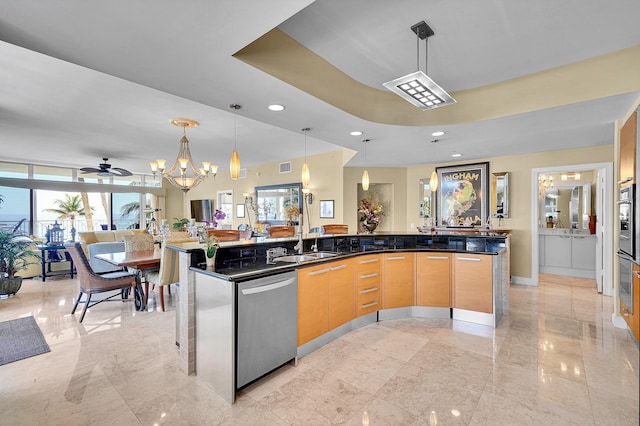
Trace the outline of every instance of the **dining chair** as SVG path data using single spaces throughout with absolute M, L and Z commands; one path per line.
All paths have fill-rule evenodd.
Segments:
M 151 251 L 155 249 L 153 237 L 151 234 L 145 233 L 143 234 L 124 235 L 125 252 L 129 253 L 139 251 Z M 145 300 L 148 296 L 149 285 L 147 281 L 147 275 L 158 270 L 158 268 L 152 268 L 148 269 L 140 270 L 137 271 L 140 276 L 141 281 L 145 281 Z M 131 267 L 129 270 L 132 271 Z
M 139 234 L 125 235 L 123 236 L 125 245 L 125 252 L 143 251 L 154 250 L 154 242 L 152 234 L 144 233 L 146 234 Z
M 206 231 L 208 236 L 214 235 L 219 241 L 236 241 L 240 240 L 241 232 L 236 230 L 211 229 Z
M 326 234 L 348 234 L 348 225 L 344 224 L 325 224 L 326 225 L 323 225 L 325 235 Z
M 179 282 L 179 263 L 178 252 L 172 249 L 167 248 L 166 243 L 161 249 L 161 255 L 160 266 L 157 271 L 151 271 L 146 274 L 146 294 L 148 294 L 148 284 L 150 283 L 158 287 L 158 291 L 160 296 L 160 302 L 162 311 L 165 312 L 164 297 L 164 287 Z
M 81 243 L 77 242 L 65 246 L 73 261 L 77 271 L 78 279 L 80 286 L 80 291 L 75 304 L 72 310 L 71 314 L 75 313 L 79 303 L 84 303 L 84 307 L 79 322 L 82 323 L 86 313 L 87 309 L 105 301 L 114 301 L 113 298 L 120 295 L 123 302 L 126 298 L 130 289 L 134 289 L 136 307 L 141 306 L 142 302 L 142 297 L 137 289 L 139 284 L 137 274 L 123 271 L 100 274 L 94 272 L 82 248 Z M 104 298 L 96 300 L 91 304 L 91 299 L 94 294 L 107 292 L 116 290 L 121 290 L 120 292 Z M 83 295 L 87 296 L 85 301 L 81 300 Z
M 286 237 L 295 236 L 295 227 L 293 226 L 285 226 L 275 225 L 277 226 L 272 226 L 268 228 L 268 232 L 270 237 Z

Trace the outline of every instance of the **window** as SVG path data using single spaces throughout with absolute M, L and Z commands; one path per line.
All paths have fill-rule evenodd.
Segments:
M 7 231 L 11 231 L 16 228 L 26 234 L 32 234 L 31 223 L 31 192 L 29 189 L 0 186 L 0 198 L 3 200 L 0 204 L 0 229 Z

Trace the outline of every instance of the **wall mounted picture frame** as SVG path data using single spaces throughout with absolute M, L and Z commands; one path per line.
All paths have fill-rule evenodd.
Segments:
M 236 204 L 236 217 L 239 218 L 245 218 L 245 205 L 243 204 Z
M 334 200 L 320 200 L 320 218 L 334 218 Z
M 435 168 L 439 184 L 436 199 L 436 213 L 438 226 L 447 226 L 464 227 L 481 226 L 487 220 L 489 213 L 489 162 L 475 163 Z

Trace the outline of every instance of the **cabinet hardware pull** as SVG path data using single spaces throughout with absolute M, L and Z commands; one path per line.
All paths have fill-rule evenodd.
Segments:
M 378 287 L 372 287 L 372 288 L 361 290 L 361 294 L 365 294 L 377 291 L 378 289 Z
M 637 271 L 633 271 L 633 273 L 636 277 L 640 278 L 640 273 Z
M 425 258 L 430 259 L 448 259 L 448 257 L 446 256 L 428 256 Z
M 459 257 L 456 259 L 463 261 L 472 261 L 479 262 L 482 261 L 478 258 L 471 258 L 463 257 Z
M 407 258 L 404 256 L 397 256 L 393 257 L 387 257 L 387 260 L 404 260 Z
M 374 306 L 378 304 L 378 302 L 376 301 L 369 303 L 361 306 L 362 309 L 366 309 L 366 308 Z
M 330 268 L 327 268 L 316 271 L 310 272 L 310 274 L 308 275 L 312 276 L 322 274 L 330 271 Z
M 362 279 L 370 278 L 375 277 L 379 276 L 378 275 L 378 274 L 376 271 L 375 273 L 367 274 L 361 276 Z
M 343 269 L 347 267 L 347 265 L 345 264 L 340 265 L 335 267 L 331 267 L 330 270 L 333 271 Z
M 277 282 L 272 284 L 242 290 L 242 294 L 245 295 L 260 293 L 269 291 L 273 290 L 295 283 L 295 279 L 292 278 L 281 282 Z
M 619 200 L 621 201 L 617 201 L 618 206 L 619 205 L 626 204 L 630 204 L 632 203 L 628 200 Z
M 625 179 L 618 181 L 618 185 L 619 185 L 629 182 L 633 180 L 633 177 L 626 177 Z
M 376 258 L 373 259 L 363 260 L 360 261 L 361 264 L 373 263 L 378 262 L 378 259 Z

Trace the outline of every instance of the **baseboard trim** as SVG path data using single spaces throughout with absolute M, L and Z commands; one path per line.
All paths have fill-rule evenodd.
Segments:
M 512 276 L 511 279 L 511 283 L 514 284 L 525 285 L 534 286 L 538 286 L 538 284 L 533 281 L 531 277 L 526 277 Z

